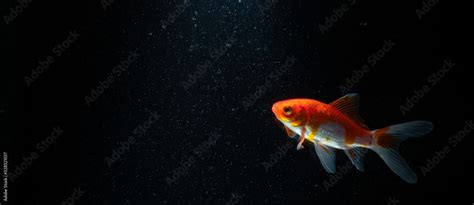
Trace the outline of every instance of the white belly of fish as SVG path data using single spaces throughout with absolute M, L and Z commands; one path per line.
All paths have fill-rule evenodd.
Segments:
M 343 149 L 345 148 L 345 143 L 344 145 L 346 132 L 344 128 L 344 127 L 337 123 L 329 122 L 328 123 L 322 124 L 318 129 L 316 134 L 314 138 L 314 140 L 319 142 L 320 143 L 334 148 Z M 308 136 L 310 135 L 305 135 Z
M 320 143 L 334 148 L 343 149 L 345 148 L 344 142 L 345 138 L 345 132 L 346 134 L 344 127 L 337 123 L 329 122 L 324 124 L 323 124 L 319 127 L 317 132 L 313 138 L 314 139 L 308 139 L 309 136 L 310 138 L 310 133 L 313 131 L 311 127 L 307 126 L 306 127 L 305 138 L 311 141 L 317 141 Z M 287 127 L 298 135 L 300 136 L 301 135 L 302 127 L 294 127 L 289 123 L 284 123 L 286 127 Z

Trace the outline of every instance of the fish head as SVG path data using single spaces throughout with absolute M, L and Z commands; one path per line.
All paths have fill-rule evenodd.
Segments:
M 305 124 L 307 117 L 307 108 L 306 110 L 307 104 L 308 106 L 307 100 L 301 99 L 289 99 L 291 100 L 286 100 L 277 102 L 273 104 L 272 109 L 272 111 L 277 119 L 283 123 L 287 125 L 290 125 L 294 127 L 297 127 Z

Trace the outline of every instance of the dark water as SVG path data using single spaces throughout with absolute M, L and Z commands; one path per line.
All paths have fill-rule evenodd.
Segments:
M 416 11 L 423 8 L 423 1 L 403 2 L 361 1 L 208 1 L 124 1 L 79 3 L 65 2 L 37 2 L 33 0 L 15 19 L 2 27 L 5 63 L 13 63 L 11 69 L 2 74 L 1 120 L 2 150 L 8 151 L 9 171 L 16 176 L 9 184 L 9 202 L 13 204 L 57 204 L 67 200 L 79 204 L 283 204 L 294 202 L 321 204 L 431 204 L 439 203 L 472 204 L 472 135 L 468 126 L 472 119 L 471 82 L 468 71 L 472 52 L 465 37 L 473 37 L 465 30 L 473 5 L 451 5 L 447 2 L 431 2 L 422 13 Z M 308 148 L 296 152 L 296 142 L 289 139 L 274 118 L 270 108 L 276 101 L 292 98 L 312 98 L 328 103 L 352 91 L 361 94 L 361 114 L 370 128 L 374 129 L 412 120 L 427 120 L 434 123 L 435 130 L 424 137 L 406 140 L 399 150 L 418 176 L 417 184 L 408 184 L 395 175 L 373 151 L 365 156 L 366 172 L 360 172 L 351 166 L 349 160 L 341 150 L 337 152 L 337 174 L 327 174 Z M 48 55 L 55 60 L 29 85 L 27 78 Z M 20 173 L 15 175 L 15 169 L 33 153 L 39 154 Z M 1 7 L 2 14 L 7 15 L 19 2 L 12 1 Z M 55 128 L 64 131 L 57 137 L 48 137 Z M 67 40 L 64 50 L 53 49 Z

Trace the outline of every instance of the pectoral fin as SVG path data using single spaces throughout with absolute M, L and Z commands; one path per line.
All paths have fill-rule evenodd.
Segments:
M 286 127 L 284 127 L 287 134 L 290 138 L 294 138 L 296 135 L 296 133 L 295 133 L 285 126 Z

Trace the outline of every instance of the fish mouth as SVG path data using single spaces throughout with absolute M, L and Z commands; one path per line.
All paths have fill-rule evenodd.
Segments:
M 276 117 L 276 111 L 277 109 L 275 103 L 272 107 L 272 111 Z
M 274 105 L 273 103 L 272 110 L 273 113 L 275 118 L 280 121 L 280 116 L 278 110 L 278 106 L 276 105 L 278 103 L 275 103 Z

